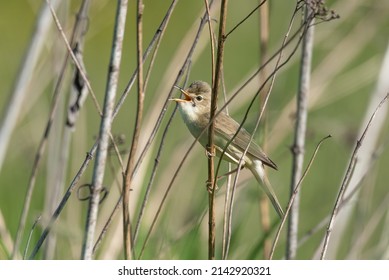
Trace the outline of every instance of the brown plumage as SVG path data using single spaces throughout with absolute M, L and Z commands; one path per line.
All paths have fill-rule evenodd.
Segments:
M 227 148 L 223 159 L 237 164 L 242 156 L 244 151 L 250 142 L 249 148 L 243 159 L 243 166 L 248 168 L 253 174 L 257 180 L 262 186 L 265 192 L 269 198 L 280 217 L 283 217 L 283 210 L 264 172 L 264 164 L 277 170 L 277 166 L 263 151 L 257 144 L 250 140 L 252 136 L 242 127 Z M 188 128 L 193 136 L 197 138 L 208 124 L 210 119 L 211 88 L 208 84 L 202 81 L 194 81 L 186 90 L 180 89 L 184 95 L 184 99 L 171 99 L 178 103 L 180 112 Z M 229 141 L 239 129 L 239 124 L 224 112 L 220 112 L 215 119 L 214 129 L 215 133 L 214 138 L 214 144 L 216 149 L 216 153 L 219 157 Z M 207 128 L 198 141 L 205 147 L 208 143 Z

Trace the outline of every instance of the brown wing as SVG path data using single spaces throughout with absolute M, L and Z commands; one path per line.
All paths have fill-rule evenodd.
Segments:
M 239 127 L 239 124 L 225 113 L 221 112 L 219 116 L 216 119 L 216 123 L 219 124 L 215 127 L 224 128 L 223 132 L 229 130 L 229 139 L 235 134 Z M 269 166 L 277 170 L 277 166 L 262 150 L 255 142 L 253 142 L 252 140 L 247 152 L 248 153 L 258 159 L 264 164 Z M 251 136 L 244 128 L 241 128 L 239 132 L 232 142 L 243 151 L 247 148 L 247 144 L 250 140 Z M 219 135 L 223 135 L 221 132 Z

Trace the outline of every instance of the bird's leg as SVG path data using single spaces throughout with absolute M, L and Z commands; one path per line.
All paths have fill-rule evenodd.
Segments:
M 208 158 L 216 156 L 215 155 L 215 153 L 213 153 L 209 150 L 211 150 L 209 146 L 207 145 L 206 149 L 205 150 L 205 154 Z

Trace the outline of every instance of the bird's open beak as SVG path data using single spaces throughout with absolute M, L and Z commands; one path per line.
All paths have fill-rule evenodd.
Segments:
M 178 89 L 183 93 L 184 97 L 184 99 L 176 98 L 170 99 L 171 101 L 182 102 L 191 102 L 192 100 L 192 99 L 188 93 L 183 89 L 177 86 L 173 86 Z

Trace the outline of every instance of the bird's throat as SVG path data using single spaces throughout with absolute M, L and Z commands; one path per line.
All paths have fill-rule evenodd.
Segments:
M 194 105 L 190 102 L 183 102 L 179 104 L 179 110 L 186 125 L 193 136 L 197 138 L 202 131 L 208 123 L 209 122 L 209 118 L 207 118 L 207 114 L 202 113 L 198 106 Z

